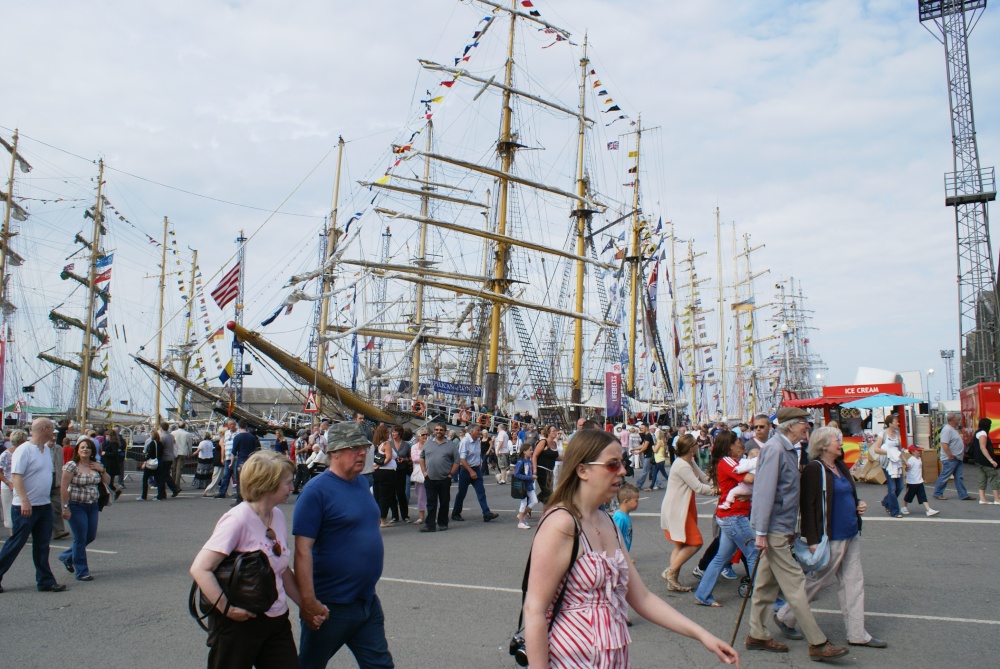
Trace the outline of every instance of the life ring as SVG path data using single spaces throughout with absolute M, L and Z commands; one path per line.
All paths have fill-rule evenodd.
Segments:
M 485 414 L 481 414 L 479 418 L 478 422 L 480 426 L 484 427 L 488 426 L 490 421 L 490 417 Z
M 464 408 L 458 412 L 458 420 L 462 422 L 468 422 L 471 416 L 469 410 Z
M 424 416 L 426 410 L 426 406 L 424 402 L 419 400 L 413 401 L 411 406 L 412 412 L 418 416 Z

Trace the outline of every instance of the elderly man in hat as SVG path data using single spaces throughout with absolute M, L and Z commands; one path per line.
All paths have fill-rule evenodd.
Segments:
M 326 448 L 329 455 L 329 468 L 309 481 L 303 488 L 295 506 L 292 532 L 295 537 L 295 579 L 301 593 L 299 665 L 302 669 L 322 668 L 346 643 L 361 669 L 381 669 L 395 667 L 386 641 L 384 615 L 375 588 L 383 570 L 384 548 L 379 528 L 380 516 L 379 509 L 361 472 L 371 443 L 358 422 L 346 422 L 333 425 L 326 434 Z M 324 621 L 317 629 L 310 625 L 314 618 Z
M 847 654 L 848 648 L 832 645 L 818 626 L 811 612 L 805 589 L 805 576 L 791 550 L 799 511 L 800 485 L 799 461 L 794 447 L 806 436 L 808 429 L 808 413 L 800 408 L 784 407 L 777 412 L 777 433 L 760 450 L 752 500 L 751 524 L 756 536 L 755 544 L 761 556 L 756 567 L 756 580 L 753 592 L 749 634 L 745 640 L 746 649 L 788 653 L 788 645 L 773 639 L 765 624 L 780 590 L 794 613 L 808 642 L 810 659 L 819 661 L 837 658 Z M 790 638 L 800 638 L 793 628 L 782 628 Z

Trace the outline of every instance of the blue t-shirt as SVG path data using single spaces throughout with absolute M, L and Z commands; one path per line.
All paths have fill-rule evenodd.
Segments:
M 620 510 L 616 510 L 612 517 L 613 520 L 621 532 L 627 550 L 631 550 L 632 539 L 633 535 L 632 530 L 632 522 L 629 514 L 624 513 Z
M 383 570 L 384 548 L 379 526 L 380 516 L 379 509 L 364 477 L 359 475 L 352 481 L 344 480 L 328 469 L 305 484 L 295 504 L 293 518 L 293 535 L 315 539 L 312 551 L 313 561 L 313 581 L 316 598 L 322 602 L 343 604 L 371 599 Z
M 851 538 L 858 534 L 858 521 L 851 484 L 844 476 L 834 476 L 833 509 L 829 510 L 831 521 L 831 531 L 830 540 L 843 540 Z

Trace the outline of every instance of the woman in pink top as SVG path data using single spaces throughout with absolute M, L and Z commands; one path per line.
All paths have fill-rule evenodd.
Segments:
M 208 601 L 216 602 L 215 609 L 209 616 L 208 669 L 238 669 L 256 667 L 297 667 L 297 654 L 288 615 L 287 595 L 298 605 L 301 598 L 289 562 L 291 555 L 285 518 L 277 505 L 286 502 L 292 490 L 293 464 L 288 458 L 275 452 L 262 450 L 254 453 L 241 468 L 240 489 L 245 502 L 237 505 L 220 518 L 212 535 L 195 558 L 189 571 Z M 213 572 L 226 557 L 234 551 L 248 552 L 261 550 L 267 555 L 276 578 L 278 598 L 264 615 L 258 616 L 239 607 L 230 606 Z

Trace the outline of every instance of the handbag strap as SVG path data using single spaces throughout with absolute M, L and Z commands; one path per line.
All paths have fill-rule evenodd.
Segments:
M 529 550 L 529 555 L 526 563 L 525 570 L 522 581 L 522 604 L 520 608 L 517 633 L 520 633 L 523 629 L 523 608 L 526 597 L 530 572 L 531 560 L 531 550 Z M 581 528 L 575 516 L 566 508 L 558 507 L 570 514 L 574 521 L 573 549 L 571 559 L 566 572 L 567 576 L 576 562 L 579 545 Z M 565 583 L 559 593 L 553 605 L 552 615 L 549 622 L 548 629 L 551 632 L 552 627 L 561 608 L 565 593 Z M 540 520 L 538 528 L 549 516 L 551 513 Z
M 822 507 L 823 511 L 822 515 L 823 519 L 822 526 L 822 533 L 821 537 L 827 536 L 827 524 L 826 520 L 827 506 L 827 497 L 826 493 L 827 489 L 827 481 L 826 472 L 827 468 L 824 462 L 821 465 L 823 474 L 822 481 Z

